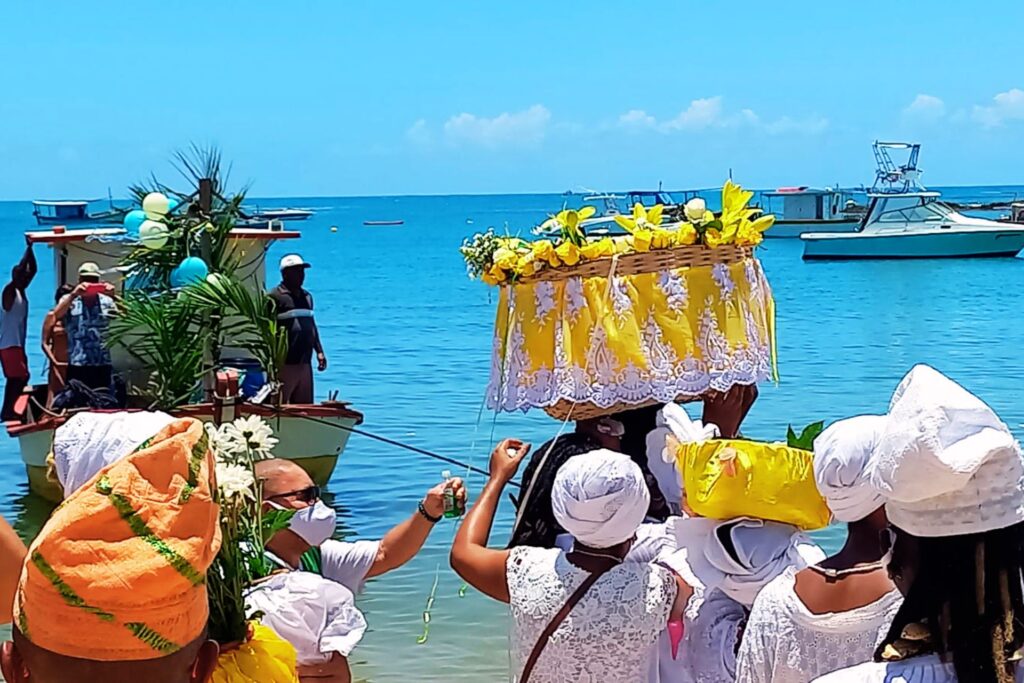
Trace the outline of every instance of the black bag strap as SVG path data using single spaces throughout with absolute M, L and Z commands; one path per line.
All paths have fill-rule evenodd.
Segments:
M 541 633 L 526 662 L 519 683 L 527 683 L 538 660 L 553 633 L 567 617 L 572 610 L 602 575 L 619 563 L 615 563 L 596 570 L 589 575 L 570 597 Z

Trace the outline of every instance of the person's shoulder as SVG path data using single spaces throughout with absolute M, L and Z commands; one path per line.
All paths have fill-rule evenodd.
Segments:
M 943 663 L 936 655 L 929 655 L 896 662 L 869 662 L 835 671 L 815 679 L 812 683 L 956 683 L 957 679 L 952 664 Z

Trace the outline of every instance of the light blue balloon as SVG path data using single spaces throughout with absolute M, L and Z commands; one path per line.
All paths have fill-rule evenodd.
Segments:
M 172 197 L 168 197 L 168 201 L 169 205 L 168 212 L 169 213 L 175 210 L 180 204 L 179 200 Z
M 183 287 L 195 282 L 201 281 L 205 279 L 209 273 L 207 264 L 200 258 L 192 256 L 184 259 L 172 272 L 170 276 L 170 282 L 172 287 Z
M 148 218 L 143 210 L 132 210 L 127 213 L 123 220 L 123 225 L 125 229 L 130 236 L 137 237 L 139 232 L 139 228 L 143 222 Z

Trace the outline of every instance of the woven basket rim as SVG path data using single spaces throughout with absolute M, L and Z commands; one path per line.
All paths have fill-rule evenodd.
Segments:
M 734 245 L 724 245 L 714 248 L 703 244 L 694 244 L 641 252 L 635 252 L 579 262 L 571 266 L 548 267 L 532 275 L 522 277 L 506 285 L 527 284 L 543 281 L 555 281 L 581 277 L 606 277 L 613 272 L 617 275 L 633 275 L 687 267 L 704 267 L 720 264 L 733 264 L 753 257 L 753 247 Z

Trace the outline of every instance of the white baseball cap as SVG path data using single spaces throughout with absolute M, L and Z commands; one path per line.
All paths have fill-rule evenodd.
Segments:
M 288 268 L 296 267 L 309 268 L 310 264 L 305 262 L 299 254 L 286 254 L 280 261 L 279 269 L 283 271 Z
M 88 261 L 82 263 L 78 270 L 78 276 L 91 276 L 98 277 L 101 275 L 101 271 L 99 267 L 95 262 Z

